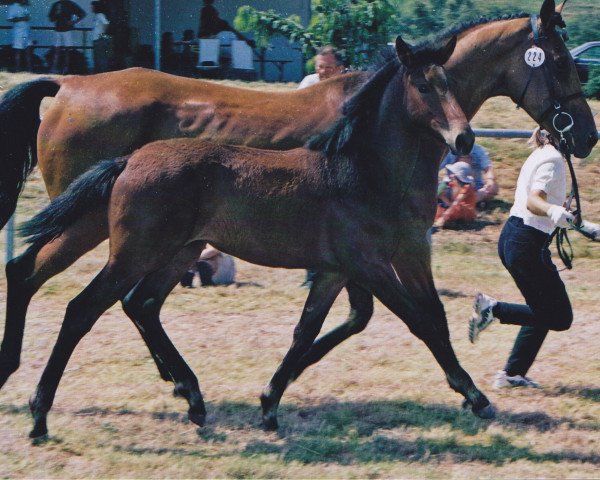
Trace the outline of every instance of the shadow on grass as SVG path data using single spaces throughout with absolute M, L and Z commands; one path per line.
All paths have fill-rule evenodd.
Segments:
M 578 397 L 596 402 L 600 402 L 600 388 L 594 388 L 579 386 L 559 386 L 553 389 L 544 392 L 549 396 L 561 396 L 567 394 L 574 395 Z
M 600 464 L 600 454 L 567 450 L 539 453 L 530 448 L 514 445 L 509 438 L 501 434 L 494 435 L 488 440 L 475 442 L 467 438 L 487 429 L 492 422 L 480 419 L 461 409 L 439 404 L 425 404 L 409 401 L 336 402 L 332 401 L 309 407 L 281 406 L 279 414 L 281 425 L 276 437 L 258 432 L 261 428 L 259 405 L 242 402 L 208 403 L 208 425 L 196 430 L 201 441 L 213 444 L 229 442 L 228 434 L 216 429 L 221 428 L 251 431 L 254 440 L 245 445 L 241 454 L 247 457 L 276 456 L 283 462 L 354 464 L 387 461 L 418 462 L 439 462 L 448 458 L 459 463 L 475 461 L 498 465 L 519 460 L 537 463 L 570 461 Z M 544 432 L 564 424 L 571 426 L 576 422 L 568 418 L 554 418 L 542 412 L 511 413 L 499 411 L 497 423 L 506 428 Z M 212 458 L 231 455 L 230 449 L 226 453 L 207 451 L 203 448 L 143 447 L 129 444 L 113 445 L 115 450 L 141 455 L 146 454 Z M 113 415 L 148 417 L 161 421 L 187 423 L 185 413 L 163 412 L 148 413 L 129 410 L 112 410 L 92 407 L 80 410 L 74 415 L 108 416 Z M 26 406 L 0 405 L 0 413 L 18 415 L 28 414 Z M 439 427 L 448 427 L 450 432 L 435 433 L 439 438 L 429 438 L 425 433 Z M 599 425 L 591 424 L 589 429 L 598 431 Z

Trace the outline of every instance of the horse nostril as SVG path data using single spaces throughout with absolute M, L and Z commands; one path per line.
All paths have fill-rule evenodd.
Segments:
M 459 134 L 456 139 L 455 144 L 457 152 L 461 155 L 468 154 L 472 149 L 475 139 L 473 134 L 470 130 L 469 132 Z
M 598 141 L 598 137 L 596 132 L 594 132 L 590 134 L 588 138 L 588 145 L 590 149 L 590 150 L 595 146 Z

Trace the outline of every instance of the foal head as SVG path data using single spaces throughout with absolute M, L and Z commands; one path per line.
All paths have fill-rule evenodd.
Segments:
M 474 135 L 465 115 L 453 94 L 449 89 L 445 72 L 442 66 L 453 53 L 457 40 L 455 36 L 441 48 L 416 50 L 397 36 L 396 41 L 396 51 L 399 59 L 406 68 L 406 72 L 403 78 L 405 97 L 405 107 L 409 120 L 415 125 L 434 134 L 446 143 L 454 154 L 466 154 L 470 152 L 474 142 Z
M 545 0 L 538 15 L 533 15 L 520 25 L 522 35 L 515 35 L 505 58 L 489 59 L 498 62 L 509 62 L 505 69 L 507 77 L 506 84 L 515 86 L 509 93 L 512 99 L 544 128 L 552 133 L 558 140 L 562 129 L 568 151 L 582 158 L 588 156 L 597 141 L 596 127 L 591 111 L 584 97 L 574 62 L 564 42 L 566 25 L 561 15 L 565 1 L 556 9 L 554 0 Z M 520 51 L 519 55 L 513 54 Z

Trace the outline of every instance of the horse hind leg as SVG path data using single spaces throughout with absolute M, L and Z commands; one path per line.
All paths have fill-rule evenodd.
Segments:
M 33 428 L 29 435 L 32 439 L 47 435 L 47 415 L 52 406 L 58 385 L 68 362 L 79 341 L 89 332 L 99 317 L 109 308 L 127 293 L 144 274 L 140 272 L 133 272 L 121 268 L 117 268 L 109 262 L 87 287 L 69 303 L 56 343 L 36 389 L 30 400 L 30 408 L 34 422 Z
M 314 280 L 300 319 L 294 331 L 293 341 L 291 346 L 260 398 L 262 409 L 263 426 L 268 430 L 278 429 L 277 411 L 282 395 L 291 381 L 294 370 L 299 360 L 310 348 L 318 334 L 325 318 L 337 296 L 346 282 L 346 278 L 336 273 L 319 273 Z
M 183 397 L 188 401 L 189 407 L 188 414 L 190 421 L 200 426 L 204 425 L 206 414 L 206 410 L 197 379 L 193 372 L 172 343 L 163 328 L 160 319 L 160 311 L 165 300 L 190 265 L 198 256 L 205 244 L 201 242 L 196 242 L 183 248 L 169 265 L 148 275 L 133 288 L 123 300 L 123 309 L 133 322 L 140 333 L 158 367 L 163 380 L 173 381 L 175 385 L 174 394 Z
M 367 291 L 356 284 L 349 282 L 346 286 L 350 304 L 350 313 L 348 318 L 345 322 L 319 338 L 313 343 L 308 351 L 301 357 L 292 374 L 292 380 L 295 381 L 307 367 L 318 362 L 328 353 L 338 345 L 352 336 L 361 332 L 365 329 L 373 314 L 373 296 Z
M 106 212 L 91 212 L 79 220 L 58 238 L 40 247 L 30 247 L 24 254 L 9 261 L 6 266 L 7 290 L 6 318 L 4 335 L 0 351 L 0 389 L 19 366 L 27 309 L 32 297 L 45 282 L 68 267 L 84 254 L 92 249 L 107 237 Z

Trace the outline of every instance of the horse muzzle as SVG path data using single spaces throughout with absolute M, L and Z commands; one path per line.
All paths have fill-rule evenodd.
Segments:
M 473 147 L 475 140 L 475 136 L 469 125 L 467 127 L 456 134 L 448 136 L 451 137 L 445 140 L 452 153 L 459 156 L 469 154 Z

